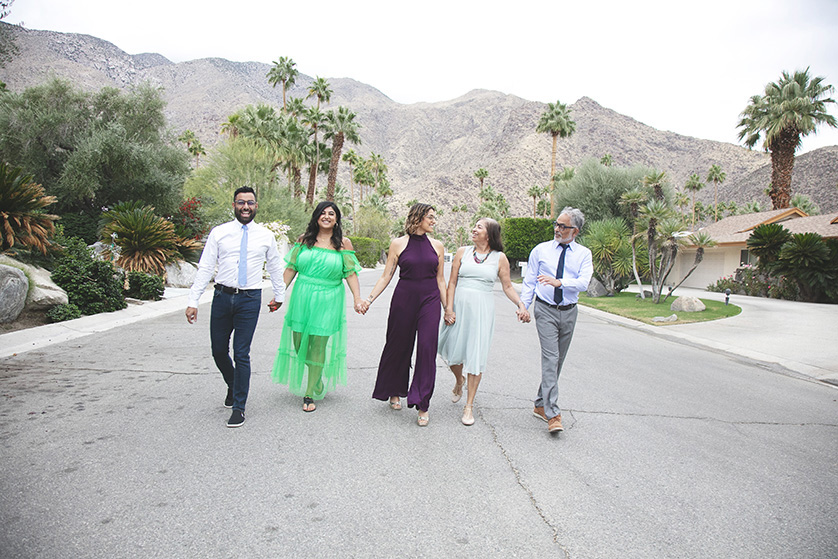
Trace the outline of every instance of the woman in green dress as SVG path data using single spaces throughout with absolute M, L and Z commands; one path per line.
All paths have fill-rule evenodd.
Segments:
M 344 279 L 352 292 L 356 312 L 360 312 L 361 302 L 358 275 L 361 267 L 354 253 L 351 241 L 342 235 L 340 210 L 333 202 L 323 201 L 315 209 L 306 230 L 285 258 L 286 264 L 284 279 L 286 287 L 296 278 L 286 310 L 279 348 L 272 372 L 274 382 L 288 385 L 290 392 L 303 397 L 303 412 L 313 412 L 317 408 L 313 400 L 321 400 L 329 390 L 333 390 L 339 385 L 346 385 L 346 328 Z

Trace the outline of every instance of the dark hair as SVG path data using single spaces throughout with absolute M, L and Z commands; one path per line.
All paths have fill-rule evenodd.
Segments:
M 256 195 L 255 192 L 253 188 L 249 186 L 244 186 L 237 188 L 234 193 L 233 200 L 234 202 L 239 193 L 250 193 L 254 194 L 254 199 Z
M 420 203 L 415 203 L 410 209 L 405 224 L 404 229 L 407 234 L 413 234 L 430 211 L 434 209 L 432 205 Z
M 334 202 L 328 201 L 322 201 L 315 208 L 305 231 L 300 238 L 300 242 L 311 248 L 313 247 L 316 242 L 319 231 L 318 219 L 329 206 L 333 208 L 336 215 L 336 219 L 331 238 L 332 244 L 336 250 L 341 250 L 343 237 L 341 223 L 341 213 L 338 207 Z
M 488 242 L 490 249 L 494 251 L 503 252 L 503 247 L 501 237 L 501 228 L 499 223 L 495 219 L 486 217 L 476 220 L 479 221 L 483 221 L 485 225 L 488 237 Z

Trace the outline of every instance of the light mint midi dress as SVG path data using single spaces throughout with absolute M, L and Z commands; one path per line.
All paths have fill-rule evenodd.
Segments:
M 449 326 L 442 322 L 440 328 L 438 354 L 450 365 L 463 364 L 463 374 L 479 375 L 485 370 L 493 335 L 495 314 L 493 289 L 498 277 L 499 252 L 493 250 L 482 263 L 476 263 L 474 256 L 474 247 L 466 247 L 461 262 L 454 299 L 455 324 Z

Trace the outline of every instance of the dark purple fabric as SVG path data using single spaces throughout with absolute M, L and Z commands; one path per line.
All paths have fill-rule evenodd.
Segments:
M 385 345 L 380 361 L 373 398 L 385 401 L 394 396 L 407 397 L 409 406 L 424 411 L 428 410 L 435 383 L 437 344 L 441 311 L 440 294 L 436 279 L 438 264 L 438 256 L 427 236 L 410 235 L 408 244 L 399 257 L 400 276 L 391 301 Z M 414 345 L 416 341 L 417 354 L 413 379 L 408 390 L 409 372 Z

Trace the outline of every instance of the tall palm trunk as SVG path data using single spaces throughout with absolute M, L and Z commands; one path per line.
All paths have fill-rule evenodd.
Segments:
M 554 199 L 555 182 L 553 179 L 556 173 L 556 164 L 557 144 L 558 134 L 554 133 L 552 136 L 551 165 L 551 173 L 549 178 L 551 186 L 550 201 L 550 215 L 551 219 L 555 216 Z
M 337 132 L 334 136 L 328 176 L 327 189 L 327 200 L 334 201 L 334 197 L 337 172 L 344 140 L 344 134 L 341 132 Z
M 771 189 L 769 194 L 772 201 L 773 209 L 783 209 L 789 207 L 791 195 L 791 184 L 794 161 L 794 154 L 798 141 L 797 135 L 789 134 L 783 134 L 771 147 L 772 179 Z

